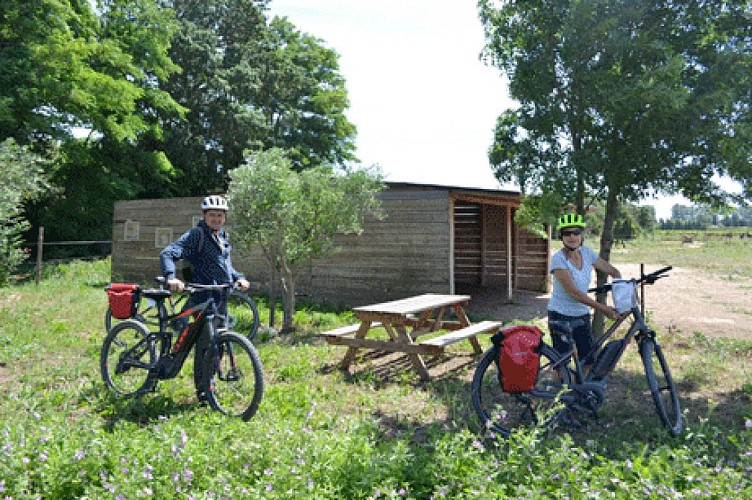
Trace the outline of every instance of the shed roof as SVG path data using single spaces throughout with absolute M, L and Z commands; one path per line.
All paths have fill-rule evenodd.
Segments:
M 445 191 L 449 193 L 450 198 L 478 204 L 514 206 L 516 207 L 520 205 L 521 195 L 519 191 L 498 189 L 456 186 L 433 184 L 402 182 L 396 182 L 384 181 L 388 189 L 397 190 Z

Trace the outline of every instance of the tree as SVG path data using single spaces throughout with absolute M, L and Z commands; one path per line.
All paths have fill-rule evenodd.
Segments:
M 169 55 L 184 71 L 173 75 L 167 88 L 178 101 L 190 110 L 186 120 L 168 123 L 164 141 L 169 159 L 181 173 L 182 194 L 200 194 L 212 189 L 225 190 L 229 179 L 228 172 L 242 164 L 245 149 L 260 150 L 278 147 L 285 149 L 297 169 L 327 164 L 337 165 L 353 159 L 355 128 L 343 115 L 349 103 L 336 52 L 323 46 L 320 40 L 300 32 L 285 19 L 274 18 L 269 22 L 265 16 L 266 0 L 170 0 L 165 3 L 174 9 L 181 26 Z
M 522 179 L 528 190 L 562 189 L 582 214 L 587 206 L 599 198 L 605 200 L 605 218 L 601 241 L 601 256 L 609 261 L 618 204 L 635 201 L 654 192 L 681 193 L 693 200 L 722 201 L 725 195 L 712 181 L 713 174 L 726 174 L 748 184 L 750 163 L 750 77 L 752 73 L 749 18 L 751 3 L 714 0 L 703 2 L 664 0 L 614 2 L 609 0 L 479 0 L 478 5 L 487 40 L 484 56 L 508 77 L 510 93 L 520 106 L 503 114 L 497 127 L 495 166 L 497 177 L 503 181 Z
M 14 137 L 19 144 L 49 144 L 70 139 L 75 127 L 87 128 L 95 134 L 111 136 L 116 140 L 133 139 L 154 124 L 154 115 L 165 110 L 176 113 L 179 109 L 169 95 L 159 88 L 158 83 L 178 68 L 166 57 L 172 28 L 171 12 L 157 8 L 155 0 L 100 0 L 99 17 L 92 9 L 89 0 L 53 1 L 4 0 L 0 39 L 0 63 L 4 69 L 0 76 L 0 137 Z
M 243 165 L 230 172 L 231 179 L 228 194 L 234 226 L 234 240 L 245 249 L 259 245 L 270 265 L 272 276 L 279 276 L 283 291 L 283 332 L 292 329 L 295 306 L 295 286 L 296 278 L 304 265 L 315 259 L 332 255 L 337 249 L 333 242 L 336 234 L 361 232 L 365 215 L 381 216 L 380 203 L 375 195 L 382 189 L 381 176 L 377 171 L 367 170 L 336 172 L 325 166 L 313 167 L 296 173 L 292 162 L 280 148 L 257 152 L 249 152 Z
M 51 0 L 27 1 L 4 0 L 2 6 L 0 34 L 0 137 L 11 137 L 45 156 L 55 155 L 55 162 L 48 162 L 49 181 L 59 188 L 27 207 L 28 218 L 33 224 L 46 226 L 52 239 L 109 239 L 111 232 L 112 200 L 157 192 L 159 196 L 170 195 L 168 182 L 173 172 L 153 139 L 161 134 L 160 123 L 168 118 L 178 118 L 183 110 L 159 85 L 177 68 L 166 55 L 175 22 L 171 11 L 158 8 L 156 0 L 100 0 L 96 13 L 88 0 L 55 1 Z M 89 131 L 85 138 L 74 138 L 74 129 Z
M 28 255 L 22 248 L 22 234 L 30 226 L 23 215 L 23 202 L 36 198 L 49 188 L 44 172 L 44 161 L 40 156 L 33 153 L 26 147 L 18 146 L 13 139 L 7 139 L 0 144 L 0 190 L 2 194 L 0 198 L 0 243 L 0 286 L 7 284 L 11 278 L 13 273 Z

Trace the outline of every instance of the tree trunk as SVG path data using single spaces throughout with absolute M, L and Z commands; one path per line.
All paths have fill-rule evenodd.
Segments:
M 281 269 L 282 275 L 282 285 L 284 294 L 283 299 L 283 323 L 281 333 L 286 333 L 294 330 L 294 326 L 293 322 L 295 309 L 295 280 L 293 272 L 284 261 Z
M 599 256 L 605 260 L 610 262 L 610 256 L 613 243 L 613 231 L 619 203 L 617 198 L 615 189 L 609 189 L 605 210 L 604 223 L 600 241 L 600 249 Z M 604 332 L 605 326 L 605 320 L 604 315 L 600 312 L 596 312 L 594 316 L 593 325 L 593 330 L 596 337 L 600 336 Z M 606 283 L 609 275 L 597 270 L 597 287 Z M 601 293 L 596 297 L 599 302 L 606 303 L 608 297 L 606 293 Z
M 269 260 L 270 268 L 269 293 L 269 327 L 274 327 L 275 321 L 275 313 L 277 298 L 276 286 L 277 280 L 277 267 L 275 264 L 274 259 L 272 256 Z

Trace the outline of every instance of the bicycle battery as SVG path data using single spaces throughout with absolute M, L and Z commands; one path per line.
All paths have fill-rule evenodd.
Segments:
M 613 340 L 605 345 L 598 355 L 590 373 L 594 374 L 596 379 L 601 379 L 607 376 L 614 369 L 620 353 L 623 351 L 625 342 L 622 338 L 618 340 Z

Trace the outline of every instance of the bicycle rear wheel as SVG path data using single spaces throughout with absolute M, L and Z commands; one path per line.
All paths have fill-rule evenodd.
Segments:
M 263 395 L 264 384 L 262 367 L 259 355 L 255 347 L 244 335 L 234 332 L 223 331 L 217 334 L 216 347 L 216 356 L 212 356 L 211 349 L 208 349 L 204 364 L 206 377 L 204 384 L 207 401 L 213 409 L 228 415 L 248 420 L 257 412 Z
M 516 394 L 507 393 L 502 390 L 502 374 L 500 375 L 496 360 L 499 354 L 496 348 L 490 349 L 484 353 L 475 371 L 471 387 L 472 405 L 484 428 L 493 433 L 507 437 L 517 430 L 553 424 L 557 421 L 562 406 L 557 397 L 564 387 L 571 385 L 571 373 L 567 368 L 557 369 L 553 366 L 560 358 L 559 353 L 549 345 L 543 344 L 540 352 L 538 377 L 535 387 L 531 392 Z
M 242 333 L 250 340 L 254 338 L 258 330 L 260 323 L 258 308 L 254 301 L 246 294 L 237 290 L 232 290 L 228 298 L 227 309 L 227 317 L 226 330 Z
M 113 326 L 109 333 L 104 340 L 100 356 L 100 368 L 104 382 L 119 395 L 128 396 L 144 392 L 148 389 L 151 371 L 155 365 L 157 356 L 156 343 L 145 325 L 137 321 L 131 320 L 125 320 Z
M 678 394 L 667 363 L 661 348 L 654 338 L 645 338 L 640 345 L 640 351 L 649 388 L 658 413 L 662 421 L 669 429 L 672 434 L 679 435 L 683 429 L 683 422 Z

